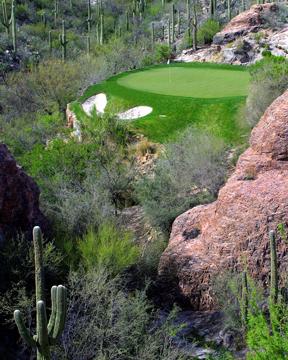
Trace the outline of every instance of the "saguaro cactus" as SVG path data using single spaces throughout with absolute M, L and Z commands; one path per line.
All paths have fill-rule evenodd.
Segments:
M 171 28 L 170 19 L 168 19 L 167 30 L 167 41 L 169 47 L 171 44 Z
M 10 28 L 12 20 L 12 16 L 9 17 L 8 15 L 7 4 L 6 0 L 3 0 L 1 5 L 2 9 L 2 15 L 1 22 L 4 27 L 5 27 L 7 34 L 11 33 L 10 32 Z M 11 10 L 11 16 L 12 14 L 12 8 Z
M 87 54 L 89 57 L 91 50 L 91 43 L 89 34 L 86 38 L 86 46 Z
M 15 9 L 15 5 L 14 1 L 12 1 L 11 14 L 11 23 L 12 35 L 13 49 L 16 54 L 17 48 L 17 31 L 16 26 Z
M 88 5 L 87 3 L 88 10 L 87 23 L 87 29 L 89 35 L 91 31 L 92 16 L 91 13 L 91 0 L 88 0 Z
M 151 26 L 151 40 L 152 48 L 154 47 L 155 37 L 155 31 L 154 24 L 152 21 Z
M 198 25 L 197 12 L 196 5 L 194 2 L 193 8 L 193 12 L 192 29 L 192 34 L 193 50 L 196 51 L 197 49 L 198 42 L 197 39 Z
M 232 16 L 231 4 L 231 0 L 227 0 L 227 17 L 229 21 L 231 20 Z
M 104 43 L 104 16 L 102 13 L 100 16 L 100 45 L 103 45 Z
M 59 36 L 60 45 L 62 46 L 62 60 L 65 61 L 67 56 L 67 45 L 69 41 L 68 41 L 66 37 L 66 33 L 65 20 L 63 20 L 62 23 L 62 34 L 60 35 Z
M 15 5 L 14 0 L 12 0 L 11 7 L 11 13 L 9 18 L 8 13 L 7 4 L 6 0 L 2 0 L 2 15 L 1 22 L 4 27 L 5 27 L 7 34 L 10 34 L 10 28 L 11 26 L 13 49 L 15 53 L 17 50 L 17 40 L 16 35 L 17 37 L 16 26 L 15 9 Z
M 49 51 L 49 53 L 50 57 L 52 54 L 53 45 L 52 40 L 52 31 L 50 30 L 48 34 Z
M 270 298 L 273 303 L 276 303 L 278 299 L 278 271 L 277 256 L 277 252 L 276 237 L 275 230 L 274 232 L 273 230 L 269 232 L 270 246 L 270 259 L 271 263 L 270 286 Z
M 41 229 L 38 227 L 33 228 L 33 238 L 35 257 L 35 276 L 36 298 L 36 335 L 32 336 L 26 326 L 22 315 L 19 310 L 15 310 L 14 314 L 14 318 L 20 335 L 27 344 L 37 350 L 37 360 L 51 360 L 50 346 L 56 342 L 64 329 L 67 307 L 66 301 L 67 297 L 66 288 L 61 285 L 51 287 L 51 298 L 52 308 L 50 318 L 48 324 L 47 321 L 44 288 L 44 278 L 43 255 L 43 246 Z
M 53 9 L 54 17 L 54 23 L 55 27 L 57 26 L 57 22 L 59 13 L 59 2 L 60 1 L 56 0 L 54 2 L 54 11 Z
M 173 2 L 172 6 L 171 15 L 171 39 L 172 43 L 174 43 L 175 37 L 175 6 Z
M 210 17 L 213 18 L 215 17 L 217 8 L 217 0 L 210 0 Z
M 242 292 L 241 296 L 242 308 L 242 323 L 244 327 L 247 325 L 248 315 L 248 307 L 249 303 L 248 298 L 248 283 L 247 274 L 245 270 L 242 275 Z

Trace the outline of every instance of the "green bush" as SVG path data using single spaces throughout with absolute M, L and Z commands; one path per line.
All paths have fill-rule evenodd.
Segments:
M 138 198 L 146 213 L 152 225 L 156 226 L 165 232 L 169 232 L 171 224 L 175 217 L 184 212 L 190 208 L 205 202 L 209 202 L 215 197 L 220 185 L 224 182 L 225 166 L 224 157 L 225 149 L 222 141 L 212 136 L 194 128 L 188 128 L 175 143 L 170 143 L 166 145 L 166 150 L 163 156 L 157 161 L 153 177 L 148 176 L 140 180 L 136 185 L 136 190 Z
M 157 63 L 160 63 L 167 62 L 167 61 L 170 57 L 172 53 L 172 51 L 170 47 L 168 45 L 164 44 L 157 44 L 155 50 L 155 58 Z
M 104 267 L 110 272 L 115 275 L 136 262 L 138 257 L 139 251 L 137 246 L 133 242 L 133 237 L 131 233 L 122 229 L 117 228 L 113 223 L 102 223 L 97 232 L 91 229 L 88 232 L 78 243 L 77 246 L 83 263 L 86 269 L 91 269 L 99 267 Z
M 205 44 L 209 44 L 212 43 L 213 39 L 214 36 L 220 31 L 221 27 L 218 21 L 212 19 L 208 19 L 199 27 L 198 34 L 197 33 L 198 42 L 205 45 Z
M 91 360 L 130 360 L 134 359 L 149 360 L 184 360 L 190 357 L 182 355 L 180 350 L 173 346 L 172 337 L 179 328 L 172 323 L 176 315 L 174 310 L 167 318 L 162 317 L 160 322 L 159 317 L 147 299 L 145 291 L 137 291 L 133 294 L 128 295 L 126 291 L 121 290 L 121 282 L 119 278 L 111 279 L 103 269 L 85 274 L 80 273 L 71 273 L 68 286 L 70 290 L 67 318 L 64 333 L 61 339 L 61 345 L 56 354 L 58 360 Z
M 248 123 L 253 126 L 258 122 L 260 118 L 271 103 L 287 89 L 288 85 L 288 61 L 283 57 L 277 57 L 268 52 L 266 52 L 264 59 L 258 62 L 250 68 L 251 78 L 251 84 L 246 106 L 246 115 Z

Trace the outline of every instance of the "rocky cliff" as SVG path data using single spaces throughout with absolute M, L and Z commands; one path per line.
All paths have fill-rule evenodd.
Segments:
M 170 288 L 171 292 L 188 300 L 194 309 L 206 310 L 214 308 L 216 304 L 212 289 L 213 277 L 222 271 L 231 270 L 242 271 L 246 263 L 251 275 L 266 285 L 269 279 L 270 262 L 268 232 L 271 228 L 275 230 L 280 223 L 288 224 L 288 90 L 270 106 L 251 135 L 250 146 L 240 158 L 234 172 L 220 192 L 217 201 L 209 205 L 195 207 L 177 218 L 174 222 L 169 244 L 160 261 L 159 273 L 163 283 Z M 288 244 L 279 240 L 278 247 L 279 262 L 281 272 L 287 272 L 288 262 Z
M 9 152 L 5 144 L 0 144 L 0 247 L 6 238 L 14 235 L 17 233 L 23 233 L 28 235 L 32 235 L 32 228 L 36 225 L 41 226 L 43 230 L 47 235 L 48 231 L 48 221 L 41 212 L 39 208 L 39 198 L 40 192 L 36 184 L 17 164 L 15 160 Z
M 269 3 L 261 5 L 254 5 L 248 10 L 239 14 L 226 25 L 222 31 L 215 35 L 212 45 L 195 51 L 191 49 L 185 50 L 176 60 L 190 62 L 194 61 L 207 62 L 212 62 L 234 64 L 246 64 L 253 63 L 262 58 L 263 51 L 269 50 L 274 55 L 288 56 L 288 10 L 281 5 Z

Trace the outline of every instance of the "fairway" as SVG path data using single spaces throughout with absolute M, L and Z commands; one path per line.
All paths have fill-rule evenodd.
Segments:
M 239 96 L 246 96 L 248 91 L 249 77 L 248 72 L 229 69 L 181 67 L 167 65 L 167 67 L 156 68 L 129 74 L 117 80 L 119 85 L 129 88 L 164 95 L 188 97 L 201 98 L 217 98 Z

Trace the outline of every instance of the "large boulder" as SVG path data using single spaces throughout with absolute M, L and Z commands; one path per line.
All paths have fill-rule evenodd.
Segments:
M 213 278 L 222 271 L 242 271 L 246 265 L 251 275 L 265 286 L 269 283 L 270 259 L 268 231 L 275 228 L 281 223 L 288 225 L 288 90 L 270 106 L 251 135 L 250 146 L 239 159 L 235 171 L 219 193 L 218 200 L 211 204 L 195 207 L 177 218 L 174 222 L 169 244 L 160 261 L 159 274 L 163 284 L 170 288 L 170 292 L 187 300 L 194 309 L 207 310 L 217 306 L 213 292 Z M 288 246 L 284 241 L 278 240 L 278 253 L 280 269 L 280 273 L 287 273 L 288 258 L 287 254 Z
M 31 236 L 33 226 L 40 225 L 44 232 L 48 235 L 48 221 L 41 212 L 39 208 L 39 198 L 40 192 L 38 187 L 31 177 L 25 174 L 25 173 L 17 163 L 8 150 L 7 146 L 4 144 L 0 144 L 0 246 L 4 243 L 5 239 L 13 236 L 18 233 L 22 233 L 25 235 Z
M 268 4 L 256 5 L 252 6 L 249 10 L 241 13 L 230 21 L 224 28 L 222 31 L 215 35 L 213 42 L 215 44 L 222 44 L 231 42 L 237 39 L 238 37 L 246 35 L 250 33 L 255 33 L 265 26 L 267 26 L 267 19 L 277 12 L 279 8 L 276 4 Z
M 200 49 L 196 51 L 192 49 L 184 50 L 176 59 L 177 61 L 192 62 L 211 62 L 244 65 L 254 63 L 263 57 L 263 52 L 267 50 L 271 51 L 273 55 L 288 57 L 287 53 L 288 49 L 288 33 L 287 14 L 283 14 L 284 5 L 278 4 L 269 3 L 265 4 L 252 6 L 249 10 L 241 13 L 230 21 L 223 29 L 223 30 L 215 35 L 211 46 Z

